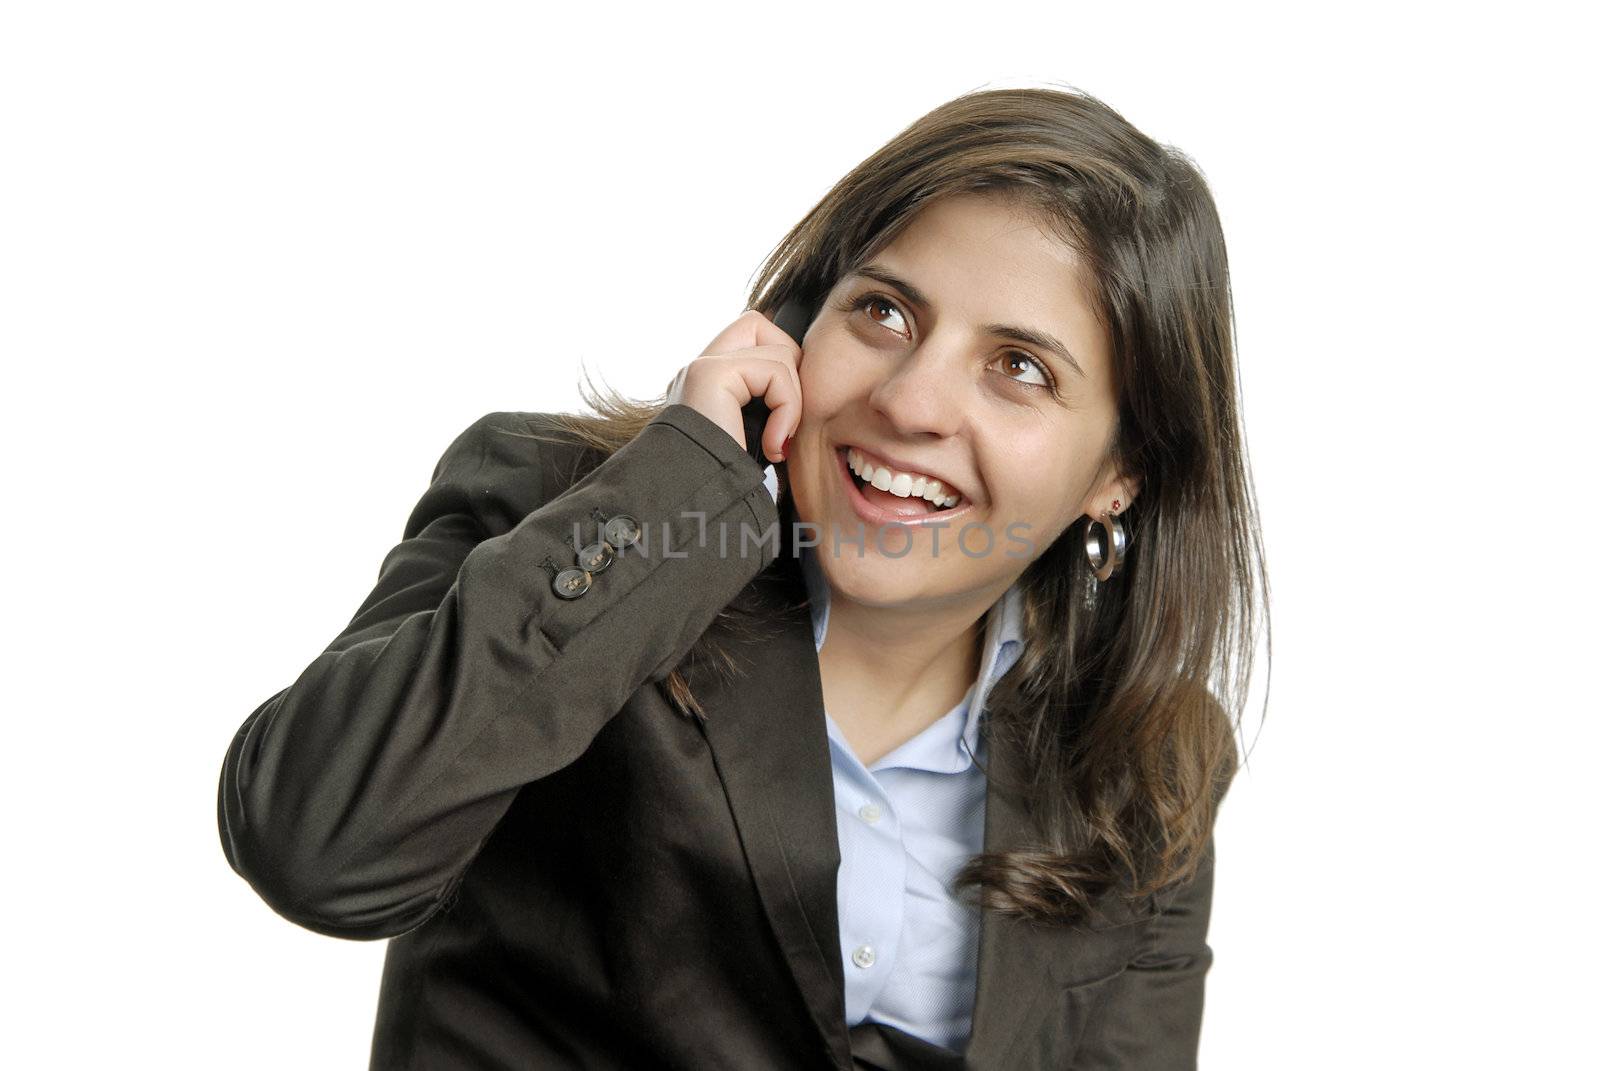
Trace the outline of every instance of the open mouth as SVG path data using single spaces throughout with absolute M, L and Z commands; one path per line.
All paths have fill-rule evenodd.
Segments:
M 851 446 L 844 446 L 836 450 L 843 475 L 850 482 L 859 498 L 874 511 L 894 517 L 912 518 L 933 516 L 963 509 L 969 505 L 967 499 L 957 491 L 946 491 L 941 484 L 925 478 L 895 477 L 887 489 L 876 486 L 864 479 L 850 465 Z M 858 454 L 858 462 L 865 462 Z

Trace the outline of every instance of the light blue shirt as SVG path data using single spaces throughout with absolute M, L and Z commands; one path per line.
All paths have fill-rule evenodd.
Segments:
M 1021 590 L 1014 584 L 987 614 L 979 675 L 960 702 L 931 725 L 868 767 L 859 760 L 831 715 L 827 715 L 841 864 L 836 880 L 848 1026 L 870 1018 L 961 1053 L 969 1040 L 976 985 L 979 912 L 956 899 L 949 882 L 962 863 L 982 850 L 986 777 L 970 756 L 987 759 L 978 726 L 993 683 L 1021 656 Z M 828 622 L 829 588 L 816 555 L 827 547 L 801 549 L 817 651 L 823 644 Z

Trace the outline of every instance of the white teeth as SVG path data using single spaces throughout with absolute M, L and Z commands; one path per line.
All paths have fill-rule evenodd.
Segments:
M 885 467 L 875 467 L 864 459 L 859 450 L 852 447 L 847 450 L 847 461 L 851 470 L 875 488 L 887 491 L 899 497 L 920 497 L 940 508 L 953 507 L 961 501 L 959 493 L 946 494 L 941 481 L 919 474 L 897 473 Z

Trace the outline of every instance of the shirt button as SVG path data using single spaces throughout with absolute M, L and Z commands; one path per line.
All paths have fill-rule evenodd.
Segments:
M 859 968 L 869 968 L 875 962 L 876 956 L 875 951 L 870 944 L 863 944 L 855 949 L 852 955 L 852 960 Z
M 882 817 L 882 810 L 874 803 L 867 803 L 858 810 L 858 814 L 861 819 L 870 824 L 874 824 Z

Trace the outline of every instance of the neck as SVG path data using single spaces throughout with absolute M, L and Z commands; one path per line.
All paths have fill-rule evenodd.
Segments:
M 978 675 L 982 647 L 982 617 L 993 598 L 952 602 L 938 609 L 872 606 L 856 603 L 835 590 L 830 593 L 827 630 L 819 658 L 827 708 L 836 721 L 870 729 L 920 730 L 950 710 L 961 699 Z

